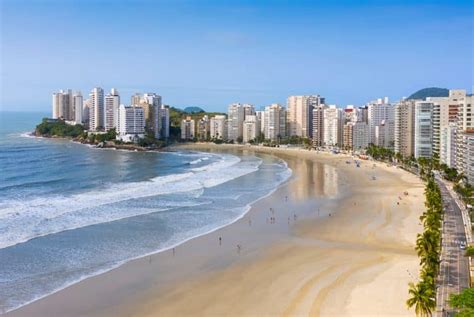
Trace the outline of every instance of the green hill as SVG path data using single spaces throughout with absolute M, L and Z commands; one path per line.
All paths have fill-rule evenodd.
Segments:
M 432 87 L 428 87 L 430 88 L 426 88 L 419 90 L 408 97 L 408 99 L 425 99 L 428 97 L 448 97 L 449 95 L 449 89 L 444 88 Z

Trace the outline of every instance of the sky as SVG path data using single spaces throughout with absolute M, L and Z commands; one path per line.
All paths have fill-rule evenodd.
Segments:
M 395 100 L 426 87 L 464 88 L 471 92 L 473 87 L 474 1 L 202 1 L 143 1 L 0 0 L 1 72 L 0 109 L 20 111 L 49 111 L 51 107 L 51 94 L 60 89 L 80 90 L 86 96 L 93 87 L 99 86 L 108 91 L 114 86 L 120 92 L 122 103 L 128 104 L 133 92 L 155 92 L 162 95 L 164 103 L 176 107 L 199 106 L 209 111 L 225 111 L 230 102 L 253 103 L 258 109 L 272 103 L 286 104 L 288 95 L 321 94 L 328 104 L 357 105 L 385 96 Z

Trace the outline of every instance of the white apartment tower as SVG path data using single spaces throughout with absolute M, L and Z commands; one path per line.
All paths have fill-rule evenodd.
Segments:
M 464 139 L 465 145 L 464 151 L 465 151 L 463 172 L 466 177 L 467 177 L 468 183 L 473 184 L 474 182 L 474 133 L 469 133 L 467 134 L 466 134 Z
M 322 104 L 313 108 L 312 121 L 313 119 L 313 136 L 312 134 L 313 142 L 313 147 L 318 148 L 316 147 L 320 147 L 324 145 L 324 111 L 327 107 L 323 104 Z
M 472 95 L 467 95 L 464 97 L 459 99 L 459 103 L 458 116 L 456 130 L 456 167 L 459 173 L 466 175 L 471 172 L 468 170 L 470 169 L 469 162 L 472 159 L 469 157 L 470 151 L 469 146 L 471 146 L 472 139 L 474 132 L 474 121 L 472 116 L 474 108 Z M 470 178 L 469 181 L 470 183 L 474 183 L 474 179 Z
M 250 115 L 255 115 L 255 107 L 253 105 L 247 104 L 243 104 L 244 117 L 244 121 L 246 117 Z
M 466 96 L 466 90 L 449 90 L 449 97 L 429 97 L 425 100 L 428 102 L 432 102 L 434 106 L 433 107 L 433 154 L 440 155 L 440 149 L 443 145 L 441 143 L 441 131 L 449 125 L 449 123 L 457 123 L 457 114 L 459 106 Z
M 198 140 L 207 140 L 210 136 L 210 121 L 208 116 L 206 115 L 205 115 L 198 121 L 197 126 L 197 136 Z
M 74 117 L 74 121 L 78 124 L 82 124 L 83 122 L 83 97 L 80 91 L 78 91 L 73 94 L 73 101 Z
M 117 139 L 127 142 L 136 142 L 140 138 L 144 138 L 145 127 L 145 123 L 144 112 L 143 108 L 136 106 L 128 106 L 120 105 L 119 110 L 118 124 L 117 135 Z
M 433 107 L 433 103 L 424 101 L 417 101 L 415 104 L 415 122 L 414 145 L 414 155 L 416 159 L 421 157 L 428 158 L 432 158 L 432 145 L 433 137 L 432 139 L 433 125 L 432 119 Z
M 189 116 L 185 118 L 187 119 L 183 119 L 181 123 L 181 139 L 184 140 L 191 140 L 195 138 L 195 121 Z
M 272 141 L 275 141 L 286 136 L 286 112 L 285 108 L 278 104 L 272 104 L 264 108 L 266 109 L 264 110 L 263 119 L 264 127 L 263 129 L 264 137 Z
M 287 120 L 288 136 L 298 136 L 308 138 L 313 138 L 313 109 L 324 103 L 324 98 L 317 95 L 310 95 L 308 96 L 292 96 L 288 97 L 287 102 Z
M 255 116 L 256 114 L 257 118 L 260 122 L 260 133 L 263 134 L 264 134 L 265 124 L 265 112 L 264 110 L 262 111 L 255 111 Z
M 394 139 L 394 144 L 395 152 L 400 154 L 404 157 L 410 157 L 414 155 L 415 111 L 415 100 L 403 100 L 396 104 L 395 109 L 395 116 Z
M 325 145 L 330 147 L 335 146 L 342 146 L 343 128 L 343 114 L 342 110 L 338 108 L 334 105 L 330 105 L 328 108 L 324 109 L 323 117 L 324 125 L 324 133 L 323 140 Z
M 235 103 L 228 106 L 228 140 L 236 141 L 243 137 L 243 124 L 245 116 L 244 107 L 239 103 Z
M 211 139 L 217 139 L 226 140 L 228 135 L 227 130 L 227 123 L 226 116 L 224 115 L 216 115 L 216 116 L 210 119 L 210 135 Z
M 367 123 L 362 121 L 358 121 L 358 122 L 353 123 L 352 132 L 352 149 L 355 151 L 367 148 L 369 143 L 369 128 Z
M 449 167 L 456 167 L 456 123 L 449 123 L 448 126 L 441 128 L 440 141 L 441 146 L 440 149 L 440 162 L 445 164 Z
M 256 115 L 246 115 L 246 117 L 243 124 L 243 143 L 248 143 L 253 140 L 254 140 L 260 136 L 260 123 Z
M 61 90 L 57 93 L 53 93 L 52 98 L 52 115 L 53 119 L 57 119 L 61 118 L 61 119 L 69 121 L 74 121 L 75 113 L 73 107 L 73 103 L 72 92 L 69 88 L 67 91 Z
M 378 135 L 381 136 L 381 130 L 388 130 L 384 132 L 384 143 L 386 147 L 392 147 L 394 134 L 394 107 L 388 103 L 384 103 L 389 99 L 385 98 L 383 99 L 385 100 L 379 99 L 368 104 L 368 114 L 369 136 L 370 143 L 374 144 L 381 143 L 376 138 L 376 130 L 378 130 Z
M 118 122 L 120 102 L 120 97 L 118 91 L 114 88 L 112 88 L 109 94 L 105 95 L 105 130 L 107 131 L 114 128 L 117 128 L 119 122 Z
M 105 124 L 104 97 L 104 92 L 102 88 L 96 86 L 89 95 L 90 102 L 89 121 L 89 129 L 92 131 L 99 131 L 103 129 Z

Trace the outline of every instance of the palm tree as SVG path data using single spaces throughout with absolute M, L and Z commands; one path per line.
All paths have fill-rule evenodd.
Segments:
M 424 317 L 428 317 L 432 316 L 432 312 L 436 306 L 435 296 L 433 291 L 427 283 L 419 282 L 416 286 L 413 282 L 409 282 L 409 290 L 410 298 L 405 302 L 409 308 L 415 307 L 415 312 L 417 316 Z

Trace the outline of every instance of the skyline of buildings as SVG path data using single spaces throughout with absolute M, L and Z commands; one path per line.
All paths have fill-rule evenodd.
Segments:
M 52 119 L 63 118 L 67 123 L 74 124 L 83 124 L 89 132 L 99 133 L 108 131 L 111 129 L 116 129 L 117 135 L 117 139 L 129 142 L 144 137 L 147 130 L 153 134 L 156 139 L 165 139 L 169 138 L 169 106 L 163 105 L 161 96 L 155 93 L 147 93 L 141 94 L 137 93 L 132 96 L 130 105 L 122 105 L 120 95 L 117 89 L 112 88 L 108 94 L 104 95 L 104 90 L 100 87 L 96 87 L 91 90 L 88 99 L 84 100 L 80 91 L 72 93 L 72 89 L 61 90 L 52 94 Z
M 344 108 L 325 104 L 325 98 L 318 94 L 310 95 L 288 96 L 286 107 L 273 103 L 257 111 L 255 106 L 247 103 L 233 103 L 228 106 L 227 115 L 203 116 L 196 121 L 190 116 L 183 119 L 180 124 L 182 140 L 199 140 L 203 141 L 215 139 L 240 143 L 251 143 L 264 141 L 278 142 L 286 138 L 308 139 L 315 148 L 341 149 L 356 151 L 364 150 L 370 144 L 391 149 L 405 157 L 424 158 L 438 157 L 440 161 L 450 167 L 455 167 L 461 172 L 474 176 L 472 160 L 469 156 L 474 146 L 474 123 L 472 119 L 472 96 L 461 89 L 451 89 L 447 97 L 428 97 L 424 100 L 403 99 L 397 102 L 390 102 L 387 97 L 377 99 L 359 107 L 350 104 Z M 116 128 L 120 140 L 135 140 L 143 137 L 147 129 L 157 138 L 169 139 L 170 121 L 170 107 L 162 104 L 162 97 L 154 93 L 133 94 L 130 106 L 121 105 L 119 92 L 113 88 L 105 97 L 103 88 L 96 87 L 91 90 L 88 99 L 84 100 L 80 92 L 74 92 L 70 89 L 55 92 L 52 96 L 52 118 L 62 118 L 71 124 L 82 123 L 92 132 L 99 132 Z

